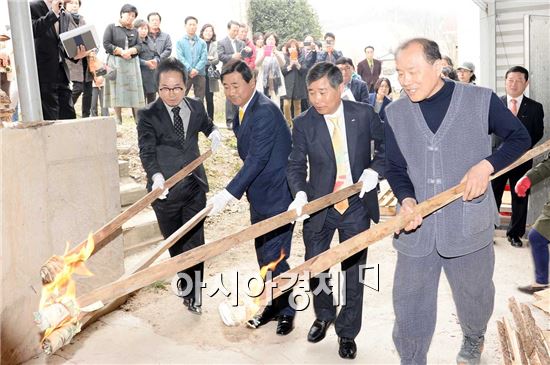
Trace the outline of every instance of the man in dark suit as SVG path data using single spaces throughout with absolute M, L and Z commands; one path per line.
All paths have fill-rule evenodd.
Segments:
M 212 142 L 212 150 L 215 151 L 221 144 L 221 135 L 208 117 L 203 105 L 200 101 L 184 97 L 187 79 L 183 64 L 175 58 L 171 57 L 161 61 L 157 68 L 157 81 L 159 98 L 148 106 L 138 111 L 138 141 L 143 168 L 147 174 L 147 190 L 164 189 L 165 179 L 169 178 L 200 155 L 198 144 L 198 133 L 203 132 Z M 201 210 L 205 207 L 208 184 L 202 164 L 189 175 L 169 190 L 165 190 L 162 196 L 152 203 L 163 237 L 167 238 Z M 179 273 L 178 288 L 186 306 L 192 313 L 201 314 L 201 285 L 203 274 L 203 262 Z M 170 255 L 174 256 L 204 244 L 203 221 L 176 242 L 169 250 Z
M 544 123 L 544 114 L 543 105 L 525 96 L 524 92 L 528 85 L 529 72 L 523 67 L 519 66 L 513 66 L 506 73 L 505 82 L 506 95 L 501 97 L 501 99 L 512 113 L 519 119 L 526 128 L 531 138 L 531 148 L 543 137 Z M 531 160 L 493 180 L 492 185 L 498 210 L 500 207 L 503 193 L 506 183 L 509 181 L 511 189 L 510 190 L 512 198 L 512 214 L 510 223 L 507 229 L 507 237 L 512 246 L 517 247 L 522 247 L 523 243 L 521 239 L 525 232 L 528 204 L 528 193 L 523 197 L 519 197 L 515 192 L 514 188 L 518 181 L 526 172 L 532 168 L 532 160 Z M 498 137 L 493 137 L 494 150 L 498 148 L 502 142 Z
M 344 91 L 342 98 L 346 100 L 359 101 L 357 102 L 369 103 L 369 92 L 367 84 L 363 81 L 352 77 L 354 70 L 354 66 L 353 62 L 350 58 L 344 57 L 340 57 L 336 62 L 336 66 L 339 68 L 343 75 Z M 350 92 L 352 93 L 353 99 L 344 97 Z
M 367 84 L 369 88 L 369 92 L 374 92 L 374 86 L 379 77 L 381 73 L 381 61 L 374 59 L 374 48 L 371 46 L 367 46 L 364 51 L 365 51 L 366 58 L 362 61 L 358 63 L 357 72 L 361 77 Z
M 65 14 L 62 0 L 37 0 L 30 2 L 30 8 L 34 39 L 35 51 L 38 73 L 43 116 L 44 120 L 72 119 L 76 118 L 72 97 L 72 92 L 69 86 L 70 75 L 66 62 L 67 56 L 60 41 L 59 34 L 68 30 L 71 14 Z M 86 56 L 86 51 L 82 45 L 73 60 L 77 60 Z
M 342 74 L 336 65 L 325 62 L 316 65 L 309 72 L 306 80 L 311 108 L 295 119 L 292 136 L 293 145 L 288 164 L 287 177 L 291 191 L 295 198 L 288 210 L 295 209 L 300 217 L 303 206 L 308 202 L 362 180 L 363 185 L 360 193 L 316 213 L 310 217 L 302 216 L 298 220 L 306 219 L 303 228 L 306 261 L 329 249 L 334 232 L 338 230 L 340 243 L 369 228 L 371 218 L 375 223 L 380 219 L 376 188 L 379 174 L 383 175 L 384 163 L 383 125 L 371 106 L 363 103 L 341 100 L 340 96 L 344 88 Z M 341 267 L 345 277 L 345 302 L 337 317 L 332 294 L 322 291 L 314 297 L 315 320 L 308 334 L 308 341 L 317 342 L 323 339 L 330 324 L 335 321 L 336 332 L 339 338 L 339 355 L 343 358 L 355 358 L 357 349 L 354 338 L 358 335 L 361 325 L 363 294 L 360 267 L 366 263 L 367 249 L 341 262 Z M 323 280 L 327 285 L 328 271 L 310 280 L 310 290 L 315 291 Z M 371 161 L 370 140 L 374 140 L 381 146 Z
M 250 205 L 251 223 L 255 224 L 285 211 L 292 200 L 285 173 L 291 148 L 291 139 L 290 132 L 283 115 L 277 106 L 264 95 L 255 91 L 255 81 L 252 71 L 244 61 L 236 60 L 225 65 L 221 74 L 221 79 L 224 86 L 226 97 L 239 108 L 238 113 L 233 120 L 233 129 L 237 139 L 237 146 L 239 155 L 243 161 L 243 166 L 225 189 L 215 195 L 208 203 L 213 205 L 211 215 L 221 212 L 227 203 L 239 199 L 246 192 Z M 283 254 L 284 258 L 272 272 L 272 278 L 289 269 L 287 259 L 290 254 L 293 225 L 289 224 L 255 239 L 255 245 L 258 264 L 262 267 L 277 260 Z M 289 306 L 288 294 L 275 299 L 271 305 L 247 323 L 251 327 L 256 328 L 277 317 L 278 321 L 276 333 L 280 335 L 286 335 L 292 331 L 295 312 L 294 308 Z
M 218 42 L 218 53 L 219 59 L 222 63 L 222 67 L 232 60 L 240 60 L 243 58 L 241 52 L 246 46 L 244 42 L 238 39 L 238 35 L 240 27 L 240 23 L 232 20 L 227 23 L 228 34 L 225 38 Z M 233 124 L 233 118 L 236 114 L 238 110 L 238 106 L 232 104 L 228 98 L 226 98 L 226 105 L 225 109 L 226 117 L 226 124 L 228 129 L 231 129 Z

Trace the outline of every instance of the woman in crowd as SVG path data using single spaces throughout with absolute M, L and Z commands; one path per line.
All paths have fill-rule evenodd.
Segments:
M 145 105 L 142 85 L 142 81 L 138 55 L 141 50 L 142 45 L 139 41 L 138 31 L 133 27 L 133 22 L 138 14 L 137 8 L 130 4 L 126 4 L 121 7 L 119 20 L 115 23 L 108 25 L 105 31 L 103 41 L 104 48 L 108 55 L 108 65 L 111 71 L 106 78 L 105 91 L 104 95 L 105 101 L 105 107 L 114 107 L 117 123 L 122 124 L 121 111 L 122 107 L 128 107 L 132 109 L 135 121 L 137 109 Z
M 160 57 L 156 49 L 154 41 L 148 36 L 149 32 L 149 23 L 142 19 L 139 19 L 134 22 L 134 28 L 137 29 L 141 45 L 141 49 L 138 55 L 140 65 L 143 90 L 146 103 L 150 103 L 155 100 L 157 88 L 155 76 L 155 70 L 160 61 Z
M 275 33 L 266 33 L 264 37 L 265 41 L 265 45 L 262 49 L 257 50 L 256 63 L 258 74 L 257 73 L 256 89 L 270 98 L 280 107 L 280 97 L 285 96 L 286 91 L 281 67 L 284 67 L 285 61 L 284 55 L 281 51 L 277 50 L 278 38 Z
M 205 93 L 206 105 L 206 109 L 209 117 L 212 121 L 214 118 L 214 92 L 219 92 L 219 73 L 215 66 L 219 63 L 216 36 L 213 26 L 210 24 L 206 24 L 202 26 L 199 37 L 205 41 L 207 45 L 207 61 L 205 73 L 206 75 L 206 89 Z
M 369 94 L 369 103 L 373 106 L 376 113 L 378 113 L 381 119 L 385 121 L 385 108 L 391 101 L 391 96 L 392 90 L 390 80 L 387 78 L 383 77 L 378 79 L 374 86 L 374 93 Z
M 284 81 L 286 88 L 286 94 L 283 98 L 283 107 L 285 118 L 290 128 L 292 128 L 292 119 L 301 113 L 301 107 L 302 99 L 307 98 L 307 91 L 305 79 L 306 78 L 307 70 L 303 65 L 304 59 L 298 41 L 294 39 L 290 39 L 287 43 L 285 49 L 285 64 L 283 67 L 282 72 L 284 76 Z M 293 104 L 293 115 L 291 112 L 291 107 Z
M 264 37 L 262 32 L 257 32 L 253 34 L 253 38 L 252 39 L 254 44 L 256 48 L 256 50 L 263 48 L 264 44 Z
M 457 68 L 457 75 L 458 81 L 465 83 L 468 83 L 475 84 L 476 76 L 474 72 L 475 72 L 475 67 L 473 63 L 469 62 L 464 62 L 462 65 Z

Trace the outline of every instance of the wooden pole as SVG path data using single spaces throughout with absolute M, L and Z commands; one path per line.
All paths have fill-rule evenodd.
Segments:
M 192 218 L 170 236 L 161 242 L 161 243 L 152 254 L 146 257 L 131 270 L 126 274 L 122 276 L 120 280 L 124 279 L 135 273 L 148 267 L 164 252 L 171 247 L 182 237 L 199 223 L 204 220 L 207 215 L 212 209 L 212 205 L 208 205 L 200 211 Z M 114 300 L 104 307 L 92 312 L 80 312 L 79 321 L 83 328 L 98 318 L 116 309 L 127 300 L 127 294 Z
M 280 214 L 252 225 L 240 231 L 203 246 L 197 247 L 156 265 L 149 267 L 127 277 L 101 287 L 81 296 L 77 300 L 81 308 L 99 301 L 110 301 L 135 291 L 157 281 L 168 277 L 180 271 L 221 254 L 239 244 L 260 236 L 292 222 L 297 218 L 296 211 L 292 210 Z M 324 196 L 309 203 L 304 206 L 302 214 L 312 214 L 357 193 L 361 190 L 362 183 L 357 183 L 342 190 Z
M 95 246 L 92 255 L 99 251 L 109 243 L 112 239 L 120 234 L 122 225 L 152 203 L 165 191 L 160 189 L 155 189 L 150 192 L 133 204 L 123 212 L 112 219 L 93 234 Z M 188 175 L 204 162 L 211 155 L 213 151 L 209 150 L 187 165 L 174 175 L 167 180 L 164 185 L 165 190 L 171 188 Z M 43 284 L 51 283 L 58 271 L 58 265 L 56 256 L 52 256 L 42 267 L 40 271 Z M 68 254 L 73 254 L 78 252 L 87 244 L 87 239 L 73 248 Z
M 407 215 L 397 216 L 385 222 L 376 225 L 367 230 L 308 260 L 293 269 L 279 275 L 270 282 L 266 282 L 265 287 L 271 289 L 264 291 L 261 297 L 259 314 L 271 300 L 276 298 L 286 291 L 291 289 L 298 282 L 307 278 L 316 276 L 340 262 L 373 244 L 385 237 L 403 229 L 418 213 L 424 217 L 442 208 L 462 196 L 465 188 L 465 183 L 461 183 L 417 205 L 413 213 Z M 491 180 L 499 176 L 545 152 L 550 150 L 550 140 L 528 151 L 512 164 L 491 176 Z

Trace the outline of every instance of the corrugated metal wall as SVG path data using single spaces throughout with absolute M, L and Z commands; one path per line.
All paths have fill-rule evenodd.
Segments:
M 497 94 L 502 95 L 504 92 L 504 74 L 509 67 L 516 65 L 525 65 L 524 32 L 524 15 L 543 15 L 550 16 L 550 0 L 534 0 L 530 1 L 514 0 L 495 0 L 496 26 L 496 78 Z

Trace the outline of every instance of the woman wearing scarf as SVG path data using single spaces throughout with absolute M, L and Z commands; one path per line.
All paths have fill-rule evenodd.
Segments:
M 280 107 L 280 98 L 286 95 L 286 90 L 283 75 L 281 69 L 285 63 L 285 58 L 283 53 L 277 50 L 278 36 L 274 33 L 266 33 L 264 38 L 265 40 L 265 46 L 261 49 L 257 50 L 256 63 L 257 71 L 256 90 L 262 92 L 272 100 L 276 105 Z

